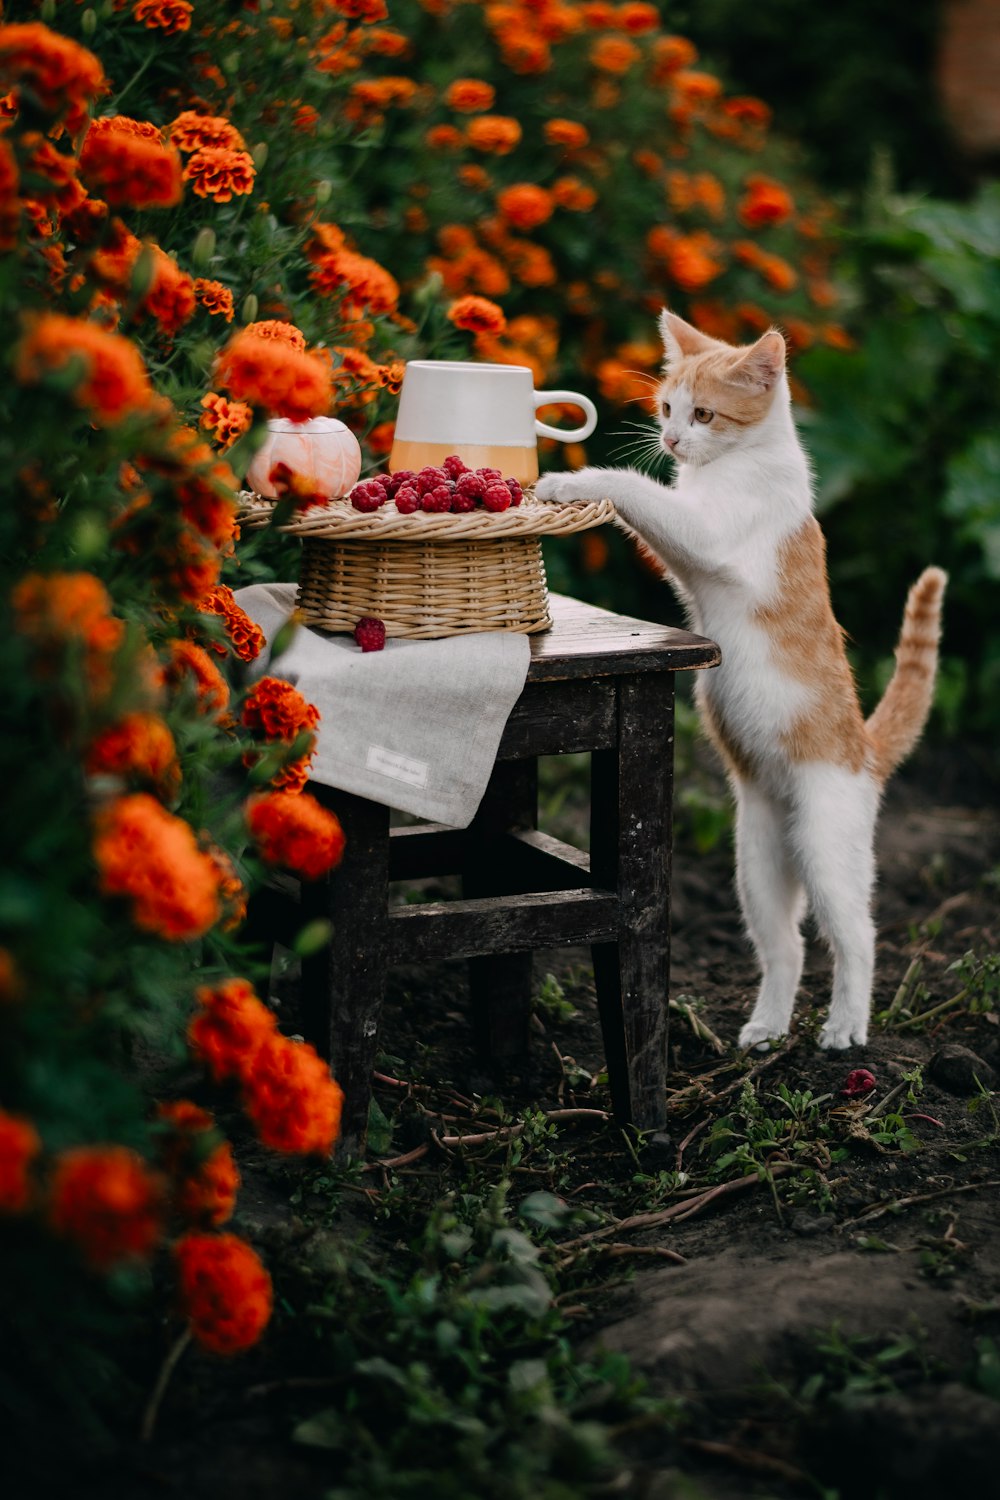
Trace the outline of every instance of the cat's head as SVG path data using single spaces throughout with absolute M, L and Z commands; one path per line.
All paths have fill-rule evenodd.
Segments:
M 663 449 L 682 464 L 702 465 L 737 447 L 765 420 L 776 399 L 785 399 L 785 344 L 782 335 L 773 329 L 749 346 L 736 347 L 705 335 L 678 316 L 664 309 L 659 322 L 665 348 L 664 374 L 656 394 Z

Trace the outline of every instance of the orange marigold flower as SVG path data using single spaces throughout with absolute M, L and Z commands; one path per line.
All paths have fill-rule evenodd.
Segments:
M 762 100 L 748 96 L 740 97 L 732 97 L 722 102 L 721 109 L 728 116 L 736 120 L 754 125 L 765 126 L 769 124 L 773 112 Z
M 203 396 L 200 403 L 204 410 L 199 423 L 200 427 L 212 433 L 214 440 L 221 451 L 225 451 L 250 429 L 253 419 L 252 407 L 242 402 L 232 402 L 222 395 L 210 392 Z
M 698 58 L 697 50 L 691 42 L 679 36 L 665 36 L 656 39 L 652 45 L 653 72 L 654 80 L 660 82 L 683 69 L 688 69 Z
M 681 70 L 673 75 L 673 85 L 691 103 L 708 103 L 717 99 L 722 92 L 722 83 L 718 78 L 702 71 L 690 70 Z
M 380 457 L 387 455 L 390 451 L 394 440 L 395 423 L 391 421 L 386 421 L 375 425 L 367 435 L 365 442 L 368 449 L 373 456 Z
M 331 1076 L 329 1068 L 310 1044 L 294 1042 L 276 1032 L 265 1039 L 255 1056 L 253 1070 L 244 1078 L 244 1106 L 262 1142 L 274 1150 L 299 1154 L 328 1154 L 339 1134 L 343 1097 L 341 1089 Z
M 833 323 L 827 323 L 820 325 L 818 332 L 824 344 L 832 348 L 844 351 L 854 351 L 857 347 L 856 342 L 849 332 L 840 325 Z
M 463 144 L 464 138 L 461 131 L 449 124 L 431 126 L 425 133 L 424 140 L 430 150 L 444 150 L 457 149 Z
M 22 998 L 24 991 L 24 984 L 13 955 L 6 947 L 0 946 L 0 1005 L 11 1003 Z
M 190 825 L 169 813 L 148 793 L 135 793 L 117 799 L 99 809 L 95 819 L 94 855 L 102 894 L 128 898 L 135 926 L 171 941 L 186 941 L 200 936 L 216 923 L 220 914 L 218 870 L 199 846 Z
M 90 190 L 113 207 L 149 208 L 173 206 L 180 202 L 182 194 L 181 161 L 176 147 L 163 143 L 155 126 L 151 137 L 140 128 L 144 124 L 119 115 L 95 120 L 86 134 L 79 156 L 80 173 Z
M 85 768 L 88 774 L 139 778 L 154 785 L 169 795 L 176 791 L 180 778 L 175 741 L 170 729 L 161 717 L 152 713 L 136 711 L 126 714 L 98 734 L 88 748 L 85 759 Z
M 241 1353 L 257 1343 L 271 1316 L 273 1295 L 270 1277 L 256 1253 L 249 1244 L 231 1233 L 215 1234 L 192 1232 L 182 1237 L 174 1247 L 180 1308 L 196 1341 L 211 1352 L 225 1356 Z
M 241 718 L 245 726 L 269 739 L 292 743 L 303 730 L 313 730 L 318 726 L 320 718 L 318 710 L 290 683 L 278 678 L 265 676 L 252 686 L 244 701 Z
M 503 190 L 497 195 L 497 205 L 507 222 L 516 228 L 525 231 L 532 229 L 550 218 L 555 206 L 552 194 L 543 188 L 531 183 L 517 183 Z
M 660 15 L 656 6 L 641 0 L 626 0 L 626 3 L 619 5 L 616 16 L 617 24 L 627 31 L 635 35 L 647 33 L 658 29 L 660 25 Z
M 590 47 L 589 58 L 593 67 L 602 72 L 615 76 L 622 76 L 630 70 L 642 55 L 639 48 L 633 43 L 622 37 L 609 36 L 599 38 Z
M 308 880 L 317 880 L 339 864 L 346 843 L 340 822 L 309 793 L 270 792 L 253 797 L 247 805 L 247 824 L 260 856 L 267 864 L 288 870 Z
M 193 284 L 196 300 L 212 316 L 221 316 L 230 324 L 234 318 L 234 301 L 232 291 L 217 280 L 196 277 Z
M 551 191 L 553 200 L 559 207 L 576 212 L 587 212 L 596 204 L 598 195 L 593 187 L 574 176 L 564 176 L 554 181 Z
M 64 216 L 78 211 L 86 200 L 86 193 L 77 178 L 78 163 L 75 157 L 57 149 L 46 137 L 35 131 L 24 131 L 21 135 L 22 164 L 27 175 L 34 179 L 32 186 L 33 198 L 48 205 L 55 205 Z M 9 167 L 4 157 L 1 178 L 3 196 L 16 190 L 18 171 L 11 154 Z
M 167 36 L 189 31 L 194 7 L 190 0 L 138 0 L 133 9 L 134 19 L 148 28 L 160 30 Z
M 92 573 L 26 574 L 14 587 L 11 598 L 18 630 L 44 648 L 61 647 L 67 643 L 78 642 L 90 653 L 109 654 L 117 650 L 124 637 L 124 623 L 111 615 L 112 601 L 104 585 Z
M 73 135 L 85 122 L 88 104 L 104 92 L 106 84 L 101 64 L 93 54 L 68 37 L 55 33 L 40 22 L 0 26 L 0 87 L 7 85 L 25 91 L 41 110 L 48 114 L 63 118 L 68 132 Z
M 502 333 L 506 326 L 506 319 L 501 307 L 485 298 L 472 295 L 460 298 L 450 306 L 447 317 L 458 328 L 472 332 L 496 335 Z
M 188 1044 L 193 1054 L 207 1069 L 217 1083 L 233 1078 L 244 1082 L 253 1068 L 257 1053 L 266 1039 L 275 1033 L 277 1024 L 274 1015 L 260 999 L 247 980 L 235 978 L 214 985 L 199 987 L 195 997 L 200 1008 L 189 1023 L 187 1035 Z
M 154 318 L 165 338 L 172 339 L 191 318 L 197 305 L 193 279 L 178 266 L 177 262 L 157 245 L 151 245 L 153 262 L 151 286 L 141 303 L 141 310 Z
M 119 1145 L 75 1147 L 62 1153 L 56 1160 L 50 1190 L 49 1217 L 55 1232 L 73 1241 L 91 1268 L 104 1271 L 128 1259 L 148 1258 L 164 1236 L 164 1182 L 136 1152 Z
M 21 206 L 18 198 L 19 174 L 17 163 L 12 148 L 6 140 L 0 140 L 0 251 L 9 251 L 16 245 Z
M 756 228 L 785 222 L 794 211 L 794 204 L 791 196 L 779 182 L 761 174 L 753 174 L 746 179 L 746 193 L 738 205 L 737 212 L 741 222 L 749 228 Z
M 300 351 L 306 351 L 306 340 L 304 334 L 290 321 L 278 319 L 269 319 L 251 323 L 246 326 L 244 332 L 260 338 L 271 339 Z
M 113 424 L 151 404 L 153 392 L 139 350 L 129 340 L 85 320 L 56 313 L 44 313 L 26 321 L 26 330 L 15 350 L 14 374 L 21 383 L 39 384 L 50 374 L 64 371 L 68 365 L 79 370 L 80 376 L 72 390 L 72 399 L 89 413 L 95 421 Z
M 348 301 L 373 313 L 391 312 L 397 307 L 399 296 L 399 285 L 389 272 L 374 260 L 346 249 L 341 249 L 323 257 L 315 263 L 309 278 L 314 289 L 322 295 L 343 289 Z
M 556 269 L 551 256 L 546 248 L 526 241 L 519 241 L 508 246 L 508 257 L 515 277 L 523 286 L 536 287 L 552 285 L 557 281 Z
M 721 247 L 710 235 L 699 232 L 689 236 L 678 236 L 673 243 L 666 258 L 667 270 L 672 279 L 686 291 L 693 292 L 701 289 L 719 276 L 724 269 L 724 262 L 720 259 Z
M 222 620 L 224 629 L 234 653 L 239 660 L 248 663 L 257 659 L 266 644 L 266 638 L 263 631 L 237 603 L 231 589 L 224 585 L 217 585 L 199 603 L 197 607 L 201 612 L 218 616 Z M 213 644 L 213 648 L 220 654 L 225 655 L 225 647 Z
M 239 131 L 224 117 L 206 115 L 194 110 L 186 110 L 177 116 L 169 128 L 169 135 L 180 151 L 186 154 L 196 152 L 204 148 L 213 147 L 242 151 L 246 149 L 245 141 Z
M 563 146 L 571 150 L 580 149 L 587 145 L 590 139 L 589 132 L 585 126 L 576 122 L 561 118 L 554 118 L 544 123 L 543 136 L 547 144 Z
M 456 175 L 459 182 L 464 186 L 474 191 L 487 191 L 492 185 L 493 180 L 483 167 L 475 163 L 461 165 L 457 168 Z
M 351 19 L 357 20 L 365 24 L 372 25 L 387 18 L 388 10 L 384 0 L 328 0 L 330 8 Z
M 35 1128 L 29 1120 L 0 1111 L 0 1213 L 21 1213 L 28 1207 L 32 1194 L 30 1171 L 33 1162 L 41 1150 L 41 1141 Z
M 506 155 L 515 149 L 522 137 L 522 128 L 518 121 L 511 117 L 496 115 L 481 115 L 469 121 L 466 132 L 466 138 L 469 145 L 478 151 L 499 155 Z
M 614 26 L 616 21 L 616 11 L 614 6 L 605 0 L 586 0 L 579 8 L 582 19 L 587 27 L 594 30 L 608 29 Z
M 186 1099 L 160 1105 L 157 1112 L 159 1120 L 169 1129 L 161 1153 L 165 1168 L 174 1182 L 174 1206 L 182 1218 L 189 1223 L 216 1228 L 232 1217 L 241 1178 L 229 1142 L 223 1140 L 210 1145 L 217 1128 L 210 1113 Z
M 363 39 L 364 50 L 369 54 L 387 57 L 395 57 L 402 56 L 409 52 L 411 45 L 409 38 L 400 32 L 387 28 L 367 33 Z
M 193 686 L 197 703 L 201 711 L 217 716 L 225 713 L 229 702 L 229 688 L 225 679 L 203 648 L 188 640 L 174 639 L 169 644 L 169 657 L 164 667 L 164 677 L 167 684 L 177 689 L 188 685 Z
M 252 158 L 247 152 L 219 146 L 208 146 L 195 151 L 188 159 L 183 169 L 183 179 L 191 182 L 195 194 L 218 203 L 229 203 L 234 196 L 247 195 L 253 191 L 256 172 Z
M 327 413 L 332 397 L 329 368 L 318 358 L 276 340 L 244 329 L 237 333 L 223 349 L 216 362 L 215 377 L 217 383 L 229 389 L 234 397 L 296 421 Z
M 444 101 L 447 106 L 461 113 L 475 113 L 491 109 L 495 99 L 495 88 L 491 84 L 477 79 L 460 78 L 454 80 L 445 91 Z

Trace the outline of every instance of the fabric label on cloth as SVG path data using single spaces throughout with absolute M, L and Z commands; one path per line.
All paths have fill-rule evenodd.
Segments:
M 412 786 L 423 787 L 427 785 L 429 766 L 427 762 L 414 759 L 379 745 L 370 745 L 367 752 L 366 765 L 368 769 Z

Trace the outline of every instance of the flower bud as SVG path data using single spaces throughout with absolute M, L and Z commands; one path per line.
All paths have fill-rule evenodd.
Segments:
M 81 30 L 85 37 L 89 37 L 93 36 L 97 28 L 98 22 L 98 18 L 96 13 L 92 8 L 88 8 L 81 14 Z
M 299 930 L 292 943 L 292 950 L 298 957 L 309 957 L 317 953 L 328 945 L 333 931 L 332 923 L 327 918 L 318 918 L 309 922 Z
M 258 171 L 263 168 L 267 160 L 269 147 L 267 141 L 260 141 L 251 149 L 251 157 L 255 167 Z
M 332 195 L 332 183 L 326 179 L 321 179 L 316 183 L 314 193 L 315 200 L 318 205 L 326 204 L 330 199 Z
M 253 323 L 258 318 L 259 302 L 256 294 L 250 293 L 244 299 L 241 309 L 241 316 L 245 324 Z
M 54 19 L 56 12 L 56 0 L 43 0 L 40 9 L 40 13 L 41 19 L 45 22 L 50 22 Z
M 289 648 L 304 621 L 304 615 L 298 610 L 294 610 L 282 624 L 277 631 L 271 644 L 270 661 L 273 662 Z
M 215 252 L 216 244 L 216 233 L 210 226 L 204 226 L 198 232 L 194 240 L 191 253 L 191 261 L 196 268 L 203 269 L 208 265 Z
M 151 289 L 155 274 L 155 259 L 152 246 L 145 244 L 136 260 L 132 270 L 129 287 L 130 296 L 135 304 L 141 303 Z

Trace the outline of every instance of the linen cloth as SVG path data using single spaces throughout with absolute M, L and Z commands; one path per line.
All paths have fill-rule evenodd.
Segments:
M 288 649 L 270 667 L 270 643 L 295 606 L 295 584 L 257 584 L 235 590 L 235 600 L 266 634 L 268 646 L 251 669 L 256 678 L 268 672 L 292 683 L 321 713 L 316 752 L 309 774 L 312 779 L 423 818 L 462 829 L 470 823 L 486 788 L 506 721 L 525 683 L 530 657 L 528 636 L 512 632 L 485 632 L 432 640 L 389 639 L 381 652 L 362 653 L 351 637 L 302 626 Z

